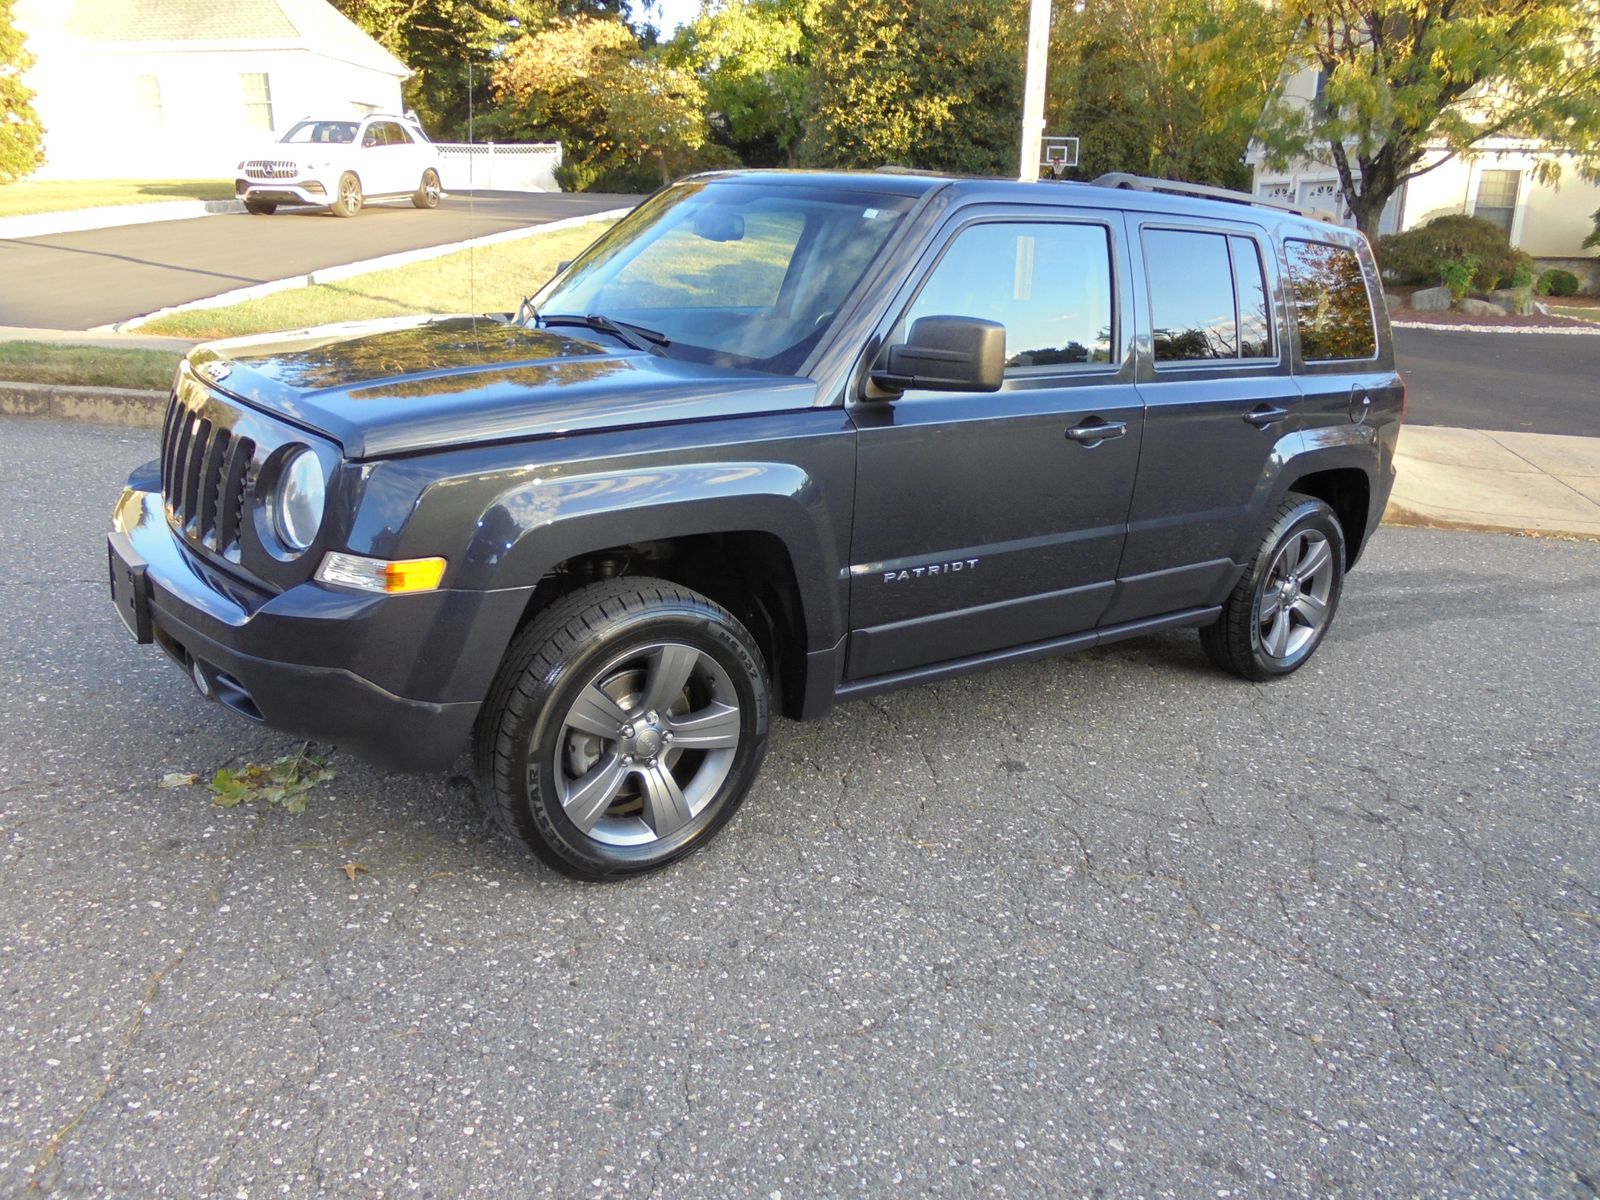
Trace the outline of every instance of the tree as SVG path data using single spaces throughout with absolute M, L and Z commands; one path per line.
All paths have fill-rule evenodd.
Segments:
M 1242 160 L 1264 100 L 1280 72 L 1281 50 L 1267 6 L 1259 0 L 1099 0 L 1092 4 L 1056 4 L 1053 26 L 1046 128 L 1081 136 L 1078 177 L 1091 178 L 1110 170 L 1236 187 L 1247 186 L 1249 173 Z
M 15 26 L 12 15 L 13 0 L 0 0 L 0 183 L 6 183 L 29 174 L 43 162 L 42 146 L 43 130 L 32 104 L 33 92 L 24 86 L 21 76 L 33 63 L 33 58 L 26 50 L 22 33 Z
M 808 89 L 821 27 L 822 0 L 721 0 L 705 6 L 697 19 L 684 27 L 666 48 L 664 62 L 694 71 L 705 87 L 713 131 L 748 165 L 793 165 L 806 122 Z
M 1269 163 L 1280 168 L 1295 158 L 1333 159 L 1345 200 L 1364 233 L 1374 234 L 1385 203 L 1404 183 L 1454 158 L 1475 155 L 1490 137 L 1526 138 L 1541 146 L 1536 176 L 1552 183 L 1558 176 L 1562 154 L 1574 155 L 1581 172 L 1600 172 L 1600 4 L 1593 0 L 1279 0 L 1287 62 L 1317 67 L 1327 82 L 1317 101 L 1309 106 L 1280 95 L 1267 104 L 1257 135 Z
M 813 165 L 859 167 L 887 164 L 981 174 L 1001 174 L 1014 172 L 1020 136 L 1021 65 L 1025 40 L 1025 6 L 1015 0 L 824 0 L 819 24 L 826 32 L 828 52 L 817 57 L 812 78 L 812 110 L 801 150 L 802 158 Z
M 648 54 L 635 33 L 619 19 L 580 16 L 518 39 L 505 52 L 494 70 L 493 89 L 498 108 L 491 118 L 493 129 L 511 135 L 561 139 L 564 146 L 566 180 L 578 188 L 599 187 L 627 190 L 657 186 L 701 164 L 707 137 L 704 89 L 692 71 L 667 65 Z

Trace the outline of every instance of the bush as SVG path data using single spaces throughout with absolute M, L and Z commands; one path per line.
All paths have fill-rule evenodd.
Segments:
M 1474 278 L 1479 271 L 1479 262 L 1473 255 L 1465 255 L 1443 265 L 1440 273 L 1443 283 L 1450 291 L 1453 305 L 1459 305 L 1461 301 L 1471 289 Z
M 1557 297 L 1569 297 L 1577 294 L 1580 288 L 1580 280 L 1575 274 L 1564 269 L 1554 268 L 1543 273 L 1539 280 L 1539 290 L 1541 294 Z
M 1393 283 L 1431 285 L 1441 282 L 1446 265 L 1470 256 L 1478 262 L 1472 285 L 1486 291 L 1513 285 L 1520 273 L 1532 274 L 1532 257 L 1511 247 L 1506 232 L 1493 222 L 1460 214 L 1437 217 L 1421 227 L 1378 239 L 1378 254 L 1384 277 Z

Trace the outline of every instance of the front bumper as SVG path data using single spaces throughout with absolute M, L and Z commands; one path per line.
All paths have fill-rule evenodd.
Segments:
M 155 642 L 184 669 L 201 693 L 248 719 L 291 734 L 333 744 L 385 767 L 419 771 L 444 770 L 465 750 L 489 683 L 528 597 L 526 591 L 466 592 L 444 590 L 407 596 L 366 595 L 309 582 L 277 593 L 259 592 L 218 571 L 181 544 L 167 524 L 160 495 L 138 471 L 118 503 L 108 544 L 113 598 L 136 640 Z
M 236 182 L 236 193 L 239 199 L 284 205 L 326 206 L 332 202 L 332 196 L 322 182 L 315 180 L 262 181 L 238 178 Z

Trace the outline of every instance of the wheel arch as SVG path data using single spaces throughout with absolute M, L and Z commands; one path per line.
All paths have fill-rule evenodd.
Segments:
M 1347 569 L 1355 564 L 1366 542 L 1372 489 L 1367 471 L 1355 466 L 1336 466 L 1307 471 L 1294 475 L 1284 493 L 1294 492 L 1320 499 L 1332 509 L 1344 534 Z

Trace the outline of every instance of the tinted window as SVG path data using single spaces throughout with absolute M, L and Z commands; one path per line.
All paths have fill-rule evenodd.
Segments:
M 1365 280 L 1357 254 L 1350 249 L 1330 244 L 1290 239 L 1285 244 L 1289 262 L 1295 321 L 1300 335 L 1303 358 L 1310 361 L 1371 358 L 1376 354 L 1373 316 Z
M 1103 226 L 1060 223 L 996 223 L 971 226 L 960 233 L 940 260 L 906 316 L 905 327 L 923 315 L 971 316 L 997 321 L 1006 327 L 1007 366 L 1017 368 L 1106 363 L 1111 360 L 1112 330 L 1111 271 L 1108 232 Z
M 1251 239 L 1236 236 L 1228 238 L 1233 263 L 1239 320 L 1240 357 L 1267 358 L 1273 356 L 1272 323 L 1261 255 L 1258 245 Z
M 1147 229 L 1143 235 L 1151 302 L 1155 358 L 1159 362 L 1238 357 L 1239 350 L 1233 275 L 1226 236 L 1219 234 Z
M 385 139 L 389 145 L 406 145 L 411 143 L 411 139 L 402 126 L 391 122 L 383 125 Z

